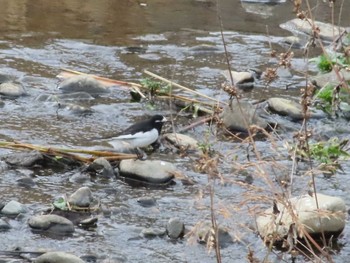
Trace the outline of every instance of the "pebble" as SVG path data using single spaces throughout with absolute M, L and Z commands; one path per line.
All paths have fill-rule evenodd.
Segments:
M 80 207 L 89 207 L 92 203 L 94 199 L 93 198 L 92 193 L 89 187 L 81 187 L 68 198 L 68 201 L 70 205 Z
M 184 223 L 178 218 L 171 218 L 168 222 L 166 226 L 166 230 L 167 234 L 171 239 L 175 239 L 183 237 L 185 229 Z
M 27 212 L 27 208 L 22 204 L 14 200 L 12 200 L 6 204 L 1 211 L 2 214 L 9 215 L 18 215 L 22 213 L 26 213 Z

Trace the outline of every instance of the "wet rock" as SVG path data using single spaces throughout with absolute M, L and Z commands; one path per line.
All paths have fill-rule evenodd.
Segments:
M 36 185 L 33 179 L 29 177 L 24 177 L 22 178 L 21 178 L 16 181 L 18 185 L 19 186 L 27 188 L 31 188 L 35 186 Z
M 289 117 L 293 120 L 295 121 L 302 120 L 304 117 L 302 111 L 302 105 L 294 101 L 282 98 L 271 98 L 267 100 L 267 102 L 269 110 L 280 115 Z M 325 117 L 325 114 L 321 111 L 314 109 L 310 108 L 309 113 L 311 118 L 321 118 Z
M 201 223 L 197 228 L 195 232 L 197 236 L 197 241 L 200 243 L 207 243 L 209 236 L 210 238 L 213 232 L 212 229 L 212 223 L 208 221 L 205 222 Z M 223 227 L 219 226 L 218 233 L 219 244 L 221 248 L 227 247 L 228 245 L 233 243 L 233 240 L 227 229 Z
M 340 84 L 341 82 L 336 72 L 334 70 L 330 72 L 311 77 L 312 81 L 314 82 L 321 88 L 329 84 L 333 86 L 336 86 Z M 348 70 L 342 69 L 339 72 L 340 76 L 342 76 L 346 82 L 350 81 L 350 73 Z
M 53 94 L 55 95 L 43 94 L 39 95 L 35 100 L 37 101 L 46 102 L 57 102 L 55 103 L 62 101 L 81 101 L 94 100 L 95 98 L 88 93 L 86 92 L 71 92 L 73 93 L 63 94 Z
M 144 228 L 141 232 L 140 236 L 146 238 L 150 238 L 161 237 L 165 235 L 166 234 L 166 230 L 162 228 Z
M 58 106 L 59 109 L 64 109 L 71 112 L 75 114 L 89 114 L 93 112 L 93 110 L 91 108 L 87 107 L 72 103 L 59 103 Z
M 79 75 L 81 76 L 75 76 L 67 79 L 62 82 L 58 87 L 63 92 L 67 93 L 80 92 L 85 92 L 89 94 L 95 94 L 108 93 L 109 89 L 103 85 L 98 81 L 92 77 L 84 75 Z
M 253 87 L 254 89 L 254 74 L 251 72 L 243 72 L 231 71 L 232 76 L 234 85 L 238 88 L 242 89 L 243 90 L 251 90 Z M 229 71 L 226 71 L 223 73 L 227 80 L 230 82 L 231 80 L 230 76 Z
M 110 178 L 115 176 L 114 170 L 110 163 L 105 159 L 105 158 L 101 157 L 92 162 L 86 169 L 87 172 L 92 173 L 93 173 L 98 176 L 101 176 L 106 178 Z
M 44 158 L 42 154 L 38 151 L 32 151 L 28 152 L 19 152 L 8 154 L 5 156 L 3 158 L 6 163 L 10 165 L 22 167 L 30 167 L 36 164 L 41 162 Z
M 84 219 L 79 222 L 78 223 L 79 226 L 85 229 L 86 229 L 90 228 L 95 227 L 97 226 L 98 218 L 96 217 L 92 217 Z
M 156 203 L 157 203 L 155 198 L 151 197 L 141 197 L 137 199 L 138 204 L 143 207 L 151 207 L 156 205 Z
M 152 184 L 166 184 L 170 182 L 174 177 L 173 173 L 175 173 L 176 167 L 172 164 L 168 162 L 157 160 L 144 160 L 146 161 L 138 160 L 123 160 L 120 162 L 119 169 L 120 175 L 124 177 L 146 182 Z
M 267 101 L 269 109 L 270 110 L 283 116 L 288 116 L 293 120 L 300 120 L 304 118 L 302 111 L 302 108 L 300 104 L 294 101 L 282 98 L 271 98 L 267 100 Z
M 232 101 L 231 106 L 226 106 L 223 111 L 221 115 L 222 120 L 224 124 L 227 128 L 232 130 L 237 131 L 247 132 L 247 128 L 246 124 L 249 126 L 256 125 L 262 128 L 267 128 L 268 124 L 267 120 L 259 116 L 259 111 L 258 107 L 254 105 L 247 101 L 239 101 L 239 105 L 237 101 Z
M 301 34 L 306 34 L 310 36 L 312 36 L 312 25 L 316 25 L 315 26 L 320 28 L 319 37 L 323 40 L 329 41 L 333 41 L 334 36 L 339 36 L 342 32 L 347 31 L 349 32 L 348 28 L 338 27 L 340 26 L 334 26 L 331 24 L 321 22 L 317 21 L 310 21 L 312 20 L 307 21 L 307 19 L 302 20 L 297 18 L 290 20 L 280 25 L 281 28 L 288 30 L 294 33 Z
M 69 204 L 74 206 L 81 207 L 89 207 L 92 203 L 94 199 L 93 198 L 92 193 L 89 187 L 81 187 L 68 198 L 68 200 Z
M 163 135 L 163 139 L 164 138 L 172 144 L 178 148 L 193 150 L 197 150 L 198 148 L 198 141 L 194 139 L 189 136 L 183 134 L 175 133 L 167 133 Z
M 167 234 L 170 238 L 175 239 L 182 237 L 183 237 L 185 229 L 184 223 L 178 218 L 171 218 L 168 222 L 166 226 L 166 230 Z
M 0 161 L 0 173 L 1 173 L 8 170 L 9 168 L 9 166 L 5 161 L 1 160 Z
M 11 225 L 6 221 L 4 219 L 0 218 L 0 232 L 9 230 L 10 228 L 11 230 Z
M 0 95 L 6 96 L 9 97 L 17 97 L 22 96 L 26 94 L 26 91 L 22 85 L 17 84 L 10 82 L 0 83 Z
M 78 257 L 74 255 L 64 252 L 48 252 L 38 257 L 34 260 L 34 263 L 78 263 L 84 263 L 84 261 Z
M 8 75 L 4 74 L 1 74 L 0 72 L 0 83 L 9 82 L 10 82 L 14 80 L 14 78 Z
M 298 221 L 298 225 L 303 226 L 305 231 L 314 236 L 321 235 L 323 230 L 327 236 L 329 234 L 339 235 L 345 227 L 346 211 L 345 201 L 338 197 L 329 196 L 318 193 L 317 197 L 319 208 L 318 210 L 315 199 L 315 196 L 305 195 L 298 197 L 291 198 L 290 202 L 293 208 L 294 214 Z M 274 215 L 274 209 L 272 208 L 265 210 L 264 215 L 257 217 L 257 225 L 258 231 L 262 238 L 268 237 L 270 235 L 278 235 L 281 239 L 287 236 L 290 228 L 294 223 L 290 210 L 280 203 L 277 203 L 278 213 Z M 303 237 L 303 231 L 297 231 L 299 239 Z
M 2 214 L 9 215 L 18 215 L 22 213 L 26 213 L 27 212 L 27 208 L 22 204 L 14 200 L 12 200 L 6 204 L 1 211 Z
M 72 222 L 66 218 L 58 215 L 51 214 L 49 215 L 39 215 L 31 217 L 28 222 L 29 226 L 34 229 L 39 230 L 43 230 L 52 232 L 65 234 L 69 234 L 74 232 L 74 226 Z

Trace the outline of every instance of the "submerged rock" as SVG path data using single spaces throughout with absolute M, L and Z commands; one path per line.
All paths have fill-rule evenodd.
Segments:
M 262 238 L 268 241 L 270 235 L 276 237 L 276 233 L 281 241 L 284 238 L 288 235 L 291 226 L 295 224 L 299 239 L 304 237 L 302 229 L 313 236 L 321 235 L 323 230 L 326 236 L 331 235 L 339 235 L 344 229 L 346 221 L 346 208 L 344 200 L 338 197 L 329 196 L 322 194 L 317 194 L 319 209 L 316 204 L 315 196 L 305 195 L 298 197 L 294 197 L 289 200 L 294 212 L 294 215 L 291 214 L 291 210 L 287 208 L 284 204 L 277 203 L 277 212 L 272 208 L 265 210 L 264 215 L 257 217 L 257 225 L 258 231 Z M 298 220 L 293 220 L 294 217 Z
M 68 198 L 68 200 L 69 204 L 74 206 L 81 207 L 90 207 L 94 199 L 92 195 L 92 193 L 89 187 L 81 187 Z
M 239 103 L 236 101 L 232 101 L 231 105 L 225 107 L 221 116 L 223 122 L 225 126 L 229 129 L 236 131 L 247 132 L 247 126 L 256 125 L 262 128 L 266 128 L 268 126 L 268 122 L 264 118 L 260 117 L 258 107 L 246 101 L 240 101 Z
M 71 92 L 73 93 L 63 94 L 52 94 L 54 95 L 46 94 L 40 94 L 35 100 L 37 101 L 46 102 L 50 102 L 69 101 L 79 101 L 94 100 L 95 98 L 88 93 L 86 92 Z
M 66 79 L 57 87 L 61 90 L 66 93 L 79 92 L 85 92 L 91 94 L 97 94 L 106 93 L 110 92 L 110 90 L 98 81 L 92 77 L 87 75 L 78 75 L 80 76 L 76 76 Z
M 174 178 L 174 174 L 177 168 L 172 164 L 168 162 L 157 160 L 121 160 L 119 167 L 120 171 L 120 175 L 124 177 L 141 181 L 146 182 L 152 184 L 167 184 Z
M 141 197 L 137 199 L 137 202 L 140 206 L 145 207 L 151 207 L 156 205 L 157 203 L 155 198 L 151 197 Z
M 10 82 L 0 83 L 0 95 L 6 96 L 9 97 L 17 97 L 25 95 L 27 93 L 23 86 L 21 85 Z
M 27 208 L 22 204 L 14 200 L 13 200 L 9 202 L 2 208 L 1 213 L 1 214 L 10 215 L 17 215 L 22 213 L 26 213 L 27 212 Z
M 145 228 L 141 231 L 140 235 L 141 237 L 148 238 L 161 237 L 165 235 L 166 233 L 166 231 L 163 227 L 162 229 L 158 228 Z
M 6 221 L 5 220 L 0 218 L 0 232 L 9 230 L 10 228 L 11 230 L 11 225 Z
M 170 238 L 175 239 L 182 237 L 183 237 L 185 229 L 184 223 L 178 218 L 171 218 L 168 222 L 166 226 L 166 230 L 167 234 Z
M 38 257 L 34 260 L 34 263 L 84 263 L 84 261 L 78 257 L 74 255 L 64 252 L 46 252 L 46 253 Z
M 48 215 L 40 215 L 34 216 L 29 219 L 28 223 L 31 228 L 39 230 L 43 230 L 53 232 L 60 234 L 69 234 L 74 232 L 74 227 L 73 222 L 64 217 L 52 214 Z
M 17 152 L 9 154 L 3 157 L 4 161 L 8 164 L 10 165 L 24 167 L 30 167 L 36 164 L 41 162 L 44 158 L 42 154 L 38 151 L 33 151 L 27 152 Z

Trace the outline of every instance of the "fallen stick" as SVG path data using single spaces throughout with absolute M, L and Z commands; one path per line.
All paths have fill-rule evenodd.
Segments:
M 128 154 L 115 152 L 103 151 L 88 150 L 82 149 L 75 149 L 59 148 L 39 146 L 30 144 L 26 144 L 17 142 L 0 142 L 0 147 L 4 148 L 15 149 L 25 149 L 36 150 L 42 153 L 55 156 L 61 156 L 74 159 L 83 162 L 88 163 L 93 161 L 99 157 L 104 157 L 109 160 L 137 159 L 137 154 Z M 84 157 L 77 154 L 93 155 L 90 157 Z

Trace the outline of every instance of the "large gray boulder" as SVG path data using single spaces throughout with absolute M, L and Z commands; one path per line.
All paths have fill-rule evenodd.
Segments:
M 339 235 L 345 227 L 346 219 L 346 208 L 344 200 L 340 198 L 317 193 L 318 206 L 317 208 L 315 194 L 314 196 L 306 195 L 292 198 L 284 204 L 280 203 L 277 203 L 277 210 L 272 208 L 267 209 L 262 215 L 258 217 L 256 222 L 258 231 L 261 237 L 265 239 L 271 236 L 277 237 L 281 240 L 287 236 L 290 230 L 290 227 L 295 225 L 296 231 L 299 238 L 303 238 L 305 231 L 312 235 L 321 235 L 323 230 L 326 235 L 329 234 Z M 290 204 L 291 208 L 287 207 L 286 204 Z
M 121 160 L 119 167 L 120 171 L 120 175 L 127 178 L 134 179 L 148 183 L 153 184 L 167 184 L 174 178 L 174 174 L 176 171 L 176 167 L 172 164 L 168 162 L 157 160 Z

